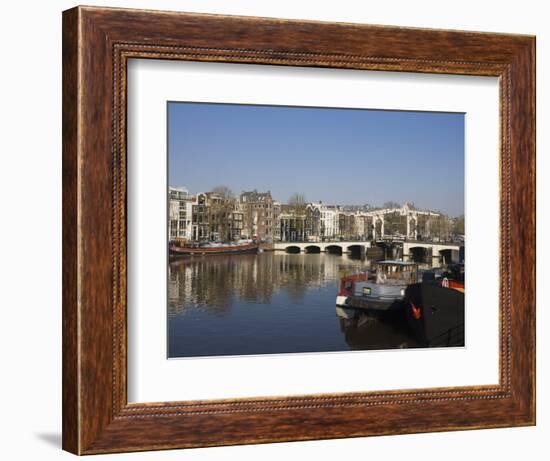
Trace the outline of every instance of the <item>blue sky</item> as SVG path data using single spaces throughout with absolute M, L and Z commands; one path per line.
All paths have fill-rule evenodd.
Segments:
M 304 194 L 307 200 L 338 204 L 365 204 L 380 205 L 388 201 L 412 201 L 420 208 L 439 210 L 454 216 L 464 214 L 464 114 L 449 113 L 263 106 L 169 102 L 168 110 L 169 185 L 186 186 L 193 193 L 210 190 L 219 185 L 227 185 L 237 194 L 244 190 L 271 190 L 273 198 L 284 202 L 295 192 Z

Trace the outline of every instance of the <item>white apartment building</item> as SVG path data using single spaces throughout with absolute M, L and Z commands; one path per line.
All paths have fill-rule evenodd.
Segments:
M 169 187 L 168 196 L 168 236 L 169 240 L 180 239 L 191 239 L 192 215 L 192 200 L 186 187 Z
M 319 217 L 319 224 L 318 229 L 315 229 L 315 235 L 316 233 L 320 239 L 333 239 L 339 236 L 339 219 L 340 207 L 336 205 L 330 205 L 320 202 L 318 203 L 310 203 L 307 207 L 310 211 Z

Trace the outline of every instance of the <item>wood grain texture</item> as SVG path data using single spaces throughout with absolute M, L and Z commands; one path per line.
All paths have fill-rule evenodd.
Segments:
M 314 439 L 527 425 L 535 423 L 535 178 L 534 37 L 511 35 L 238 17 L 80 7 L 63 14 L 63 448 L 77 454 Z M 185 60 L 476 75 L 491 75 L 500 77 L 501 245 L 500 381 L 498 385 L 404 391 L 141 404 L 127 404 L 126 389 L 126 62 L 133 58 Z
M 78 130 L 78 10 L 72 10 L 65 14 L 63 19 L 62 72 L 63 97 L 62 135 L 62 202 L 62 237 L 63 241 L 62 252 L 62 328 L 63 332 L 62 343 L 62 398 L 63 402 L 62 441 L 63 448 L 72 452 L 79 452 L 78 420 L 79 416 L 78 408 L 79 390 L 78 372 L 79 368 L 78 355 L 78 253 L 77 245 L 78 191 L 78 148 L 77 144 Z

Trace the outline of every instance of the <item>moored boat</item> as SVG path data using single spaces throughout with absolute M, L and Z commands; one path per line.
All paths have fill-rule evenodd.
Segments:
M 418 264 L 412 262 L 392 261 L 380 261 L 376 263 L 374 271 L 345 276 L 341 278 L 336 302 L 336 306 L 366 309 L 372 312 L 401 309 L 407 286 L 418 282 L 419 278 Z
M 176 257 L 179 256 L 197 256 L 210 255 L 233 254 L 253 254 L 258 252 L 259 248 L 259 243 L 254 241 L 248 241 L 240 243 L 219 243 L 197 244 L 180 244 L 176 242 L 170 242 L 169 249 L 170 256 Z
M 464 324 L 465 320 L 464 313 L 464 285 L 462 281 L 444 277 L 440 279 L 425 281 L 407 287 L 404 301 L 407 320 L 416 340 L 425 346 L 464 346 Z

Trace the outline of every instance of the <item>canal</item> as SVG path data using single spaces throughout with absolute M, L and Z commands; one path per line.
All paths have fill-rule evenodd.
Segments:
M 419 347 L 410 335 L 403 316 L 399 315 L 383 319 L 372 319 L 359 310 L 336 308 L 335 301 L 339 277 L 346 272 L 367 269 L 372 265 L 368 260 L 354 259 L 347 255 L 313 254 L 290 254 L 266 252 L 255 255 L 213 256 L 180 259 L 170 263 L 168 273 L 168 354 L 170 358 L 185 357 L 364 350 Z

